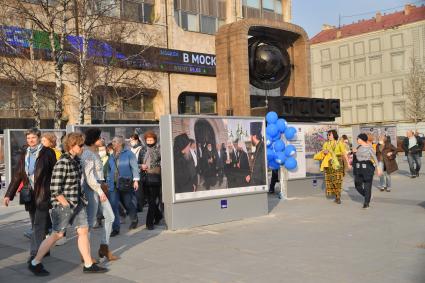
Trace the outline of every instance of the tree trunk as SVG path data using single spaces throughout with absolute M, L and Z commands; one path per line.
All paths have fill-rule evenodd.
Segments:
M 39 107 L 40 108 L 38 96 L 37 73 L 36 74 L 37 71 L 35 67 L 34 51 L 33 46 L 33 32 L 31 32 L 30 49 L 30 58 L 32 70 L 32 85 L 31 89 L 32 101 L 32 108 L 34 116 L 35 126 L 35 127 L 40 128 L 41 124 L 40 111 Z
M 55 33 L 51 32 L 49 34 L 50 43 L 52 50 L 52 56 L 55 63 L 55 92 L 54 97 L 55 101 L 54 120 L 54 129 L 60 129 L 61 125 L 63 110 L 63 94 L 62 90 L 63 74 L 63 60 L 62 56 L 61 51 L 56 49 L 54 34 Z M 62 38 L 59 40 L 63 40 Z

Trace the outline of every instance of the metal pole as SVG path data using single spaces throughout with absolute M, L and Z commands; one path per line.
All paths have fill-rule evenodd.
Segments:
M 282 166 L 281 165 L 279 172 L 279 177 L 280 187 L 279 198 L 282 199 L 286 200 L 288 197 L 287 193 L 288 181 L 288 171 Z

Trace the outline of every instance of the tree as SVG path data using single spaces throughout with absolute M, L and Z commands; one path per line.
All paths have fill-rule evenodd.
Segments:
M 156 40 L 155 35 L 142 32 L 137 28 L 138 24 L 122 21 L 118 18 L 119 2 L 113 1 L 94 2 L 89 0 L 76 0 L 78 9 L 73 12 L 76 19 L 75 30 L 76 38 L 72 51 L 76 64 L 73 68 L 76 79 L 74 83 L 78 86 L 78 96 L 79 112 L 78 123 L 83 125 L 86 116 L 91 108 L 91 102 L 96 88 L 101 87 L 117 100 L 129 100 L 142 95 L 145 88 L 154 88 L 157 75 L 150 72 L 144 72 L 126 67 L 128 62 L 142 55 Z M 118 57 L 115 50 L 111 50 L 111 46 L 120 46 L 127 38 L 135 37 L 137 35 L 144 42 L 150 43 L 142 47 L 133 54 L 126 56 Z M 103 105 L 96 105 L 105 112 L 107 102 L 104 101 Z
M 61 127 L 63 112 L 63 93 L 64 57 L 66 53 L 64 49 L 65 41 L 69 33 L 68 29 L 69 23 L 72 19 L 73 15 L 71 12 L 72 4 L 71 0 L 33 0 L 29 3 L 19 0 L 5 0 L 2 4 L 14 18 L 13 21 L 20 23 L 24 23 L 31 26 L 31 28 L 45 33 L 48 39 L 42 42 L 49 51 L 48 57 L 53 63 L 55 86 L 54 98 L 55 102 L 54 117 L 55 122 L 54 124 L 56 129 Z
M 35 40 L 34 30 L 30 29 L 18 29 L 11 27 L 5 25 L 10 16 L 7 10 L 3 10 L 0 16 L 2 20 L 0 30 L 0 45 L 4 56 L 0 57 L 0 74 L 10 82 L 24 89 L 31 89 L 31 110 L 32 110 L 36 127 L 40 128 L 41 124 L 40 103 L 40 99 L 48 99 L 49 94 L 45 92 L 39 94 L 40 88 L 41 82 L 50 74 L 48 68 L 45 64 L 41 64 L 40 58 L 36 58 L 34 47 L 37 43 Z M 15 44 L 11 42 L 15 36 L 19 38 L 21 45 Z M 20 109 L 22 105 L 14 105 Z M 19 99 L 25 99 L 23 96 Z
M 406 115 L 409 119 L 413 121 L 416 129 L 417 123 L 425 119 L 425 111 L 423 110 L 425 106 L 425 69 L 423 65 L 417 59 L 413 58 L 411 60 L 411 68 L 409 73 L 405 92 L 407 101 L 406 110 Z

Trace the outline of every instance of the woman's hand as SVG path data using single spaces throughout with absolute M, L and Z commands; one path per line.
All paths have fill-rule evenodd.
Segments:
M 104 194 L 106 193 L 101 192 L 101 194 L 99 196 L 101 202 L 104 202 L 108 200 L 106 195 Z
M 141 164 L 141 168 L 144 172 L 145 171 L 148 169 L 148 166 L 145 164 Z
M 137 180 L 133 182 L 133 187 L 136 192 L 139 188 L 139 184 Z
M 10 198 L 8 197 L 4 197 L 3 202 L 3 204 L 7 207 L 8 207 L 10 202 Z
M 329 151 L 327 150 L 325 150 L 323 151 L 325 155 L 329 153 Z
M 378 176 L 382 176 L 383 174 L 382 170 L 379 168 L 377 170 L 377 174 Z
M 389 158 L 393 153 L 392 152 L 388 152 L 387 155 Z

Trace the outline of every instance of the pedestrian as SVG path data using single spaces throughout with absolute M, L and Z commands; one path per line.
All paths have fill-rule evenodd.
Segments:
M 32 229 L 30 236 L 30 261 L 34 258 L 42 242 L 45 238 L 51 226 L 51 222 L 49 213 L 50 205 L 50 193 L 51 179 L 53 168 L 56 162 L 56 157 L 54 152 L 51 148 L 43 146 L 40 142 L 41 134 L 40 130 L 36 128 L 31 128 L 25 132 L 27 148 L 19 158 L 19 162 L 13 172 L 14 172 L 3 201 L 5 206 L 8 206 L 11 200 L 13 200 L 20 185 L 22 182 L 22 188 L 20 192 L 20 204 L 25 205 L 25 210 L 29 212 Z
M 406 138 L 403 141 L 402 147 L 406 154 L 409 166 L 411 176 L 409 177 L 414 178 L 419 177 L 419 174 L 421 166 L 421 158 L 423 146 L 423 143 L 415 136 L 412 130 L 408 130 L 406 134 Z
M 272 169 L 272 173 L 271 180 L 269 187 L 269 189 L 268 193 L 271 194 L 275 193 L 275 186 L 279 181 L 279 169 Z
M 195 170 L 194 165 L 191 159 L 190 148 L 190 138 L 184 133 L 179 135 L 174 138 L 173 150 L 174 162 L 174 180 L 175 194 L 179 193 L 192 192 L 196 191 L 196 187 L 193 182 L 193 178 L 192 174 Z
M 380 191 L 384 191 L 391 192 L 391 174 L 399 169 L 396 160 L 397 152 L 397 148 L 391 144 L 391 140 L 390 136 L 381 136 L 379 139 L 379 143 L 377 149 L 377 155 L 378 165 L 382 173 L 383 173 L 380 177 Z
M 111 237 L 118 235 L 120 231 L 120 221 L 119 204 L 121 199 L 130 217 L 131 223 L 128 229 L 135 229 L 138 223 L 137 210 L 137 202 L 136 193 L 139 188 L 140 173 L 135 155 L 129 150 L 125 148 L 125 139 L 121 136 L 117 136 L 112 139 L 113 153 L 109 158 L 108 175 L 107 180 L 109 191 L 109 197 L 115 217 L 112 228 Z
M 144 133 L 145 146 L 141 149 L 138 162 L 142 171 L 142 186 L 145 195 L 148 201 L 148 210 L 146 220 L 146 226 L 148 230 L 154 230 L 154 225 L 158 225 L 163 217 L 159 207 L 161 200 L 161 161 L 160 148 L 157 142 L 157 135 L 152 131 L 148 131 Z
M 378 166 L 378 161 L 375 153 L 372 146 L 368 142 L 368 136 L 363 133 L 358 135 L 358 139 L 357 141 L 359 145 L 355 153 L 356 157 L 356 169 L 354 177 L 354 183 L 357 190 L 364 198 L 364 202 L 363 207 L 365 209 L 369 208 L 373 178 L 375 172 L 375 168 L 377 168 L 378 177 L 382 175 L 381 169 Z
M 51 191 L 50 200 L 53 207 L 51 215 L 52 217 L 52 234 L 42 242 L 34 259 L 28 265 L 29 270 L 37 276 L 46 276 L 50 274 L 44 267 L 41 262 L 43 258 L 48 252 L 63 235 L 65 230 L 70 224 L 76 228 L 78 236 L 78 248 L 84 262 L 83 273 L 105 273 L 107 269 L 99 266 L 93 262 L 90 252 L 90 244 L 88 234 L 88 227 L 86 207 L 87 201 L 81 186 L 82 170 L 79 157 L 83 153 L 84 137 L 81 133 L 71 133 L 66 135 L 64 142 L 64 148 L 65 152 L 60 159 L 55 165 L 52 173 L 50 189 Z
M 323 145 L 322 150 L 314 156 L 314 160 L 320 160 L 321 164 L 320 169 L 325 172 L 325 176 L 326 196 L 335 195 L 335 200 L 334 200 L 337 204 L 341 204 L 341 195 L 343 179 L 345 175 L 344 164 L 343 165 L 344 160 L 347 164 L 348 169 L 351 169 L 346 151 L 346 147 L 344 143 L 338 140 L 338 134 L 336 130 L 329 130 L 327 133 L 327 141 Z
M 139 160 L 140 154 L 142 147 L 143 147 L 138 134 L 134 134 L 130 136 L 130 149 L 134 154 L 136 158 L 136 160 Z M 136 191 L 137 205 L 137 211 L 139 212 L 143 212 L 143 208 L 147 202 L 146 197 L 144 194 L 144 190 L 140 189 Z M 141 183 L 139 181 L 139 187 L 141 187 Z M 142 174 L 142 171 L 139 171 L 140 175 Z M 138 165 L 139 165 L 140 168 L 140 162 Z
M 104 219 L 103 229 L 98 254 L 100 258 L 105 257 L 110 261 L 119 259 L 109 251 L 110 235 L 112 231 L 112 224 L 114 221 L 114 213 L 107 197 L 108 189 L 103 173 L 103 165 L 99 154 L 98 153 L 98 148 L 102 146 L 101 131 L 99 128 L 88 128 L 85 132 L 85 147 L 82 155 L 81 156 L 81 163 L 83 170 L 84 181 L 83 186 L 84 192 L 88 202 L 87 209 L 87 213 L 89 228 L 92 229 L 96 223 L 98 211 L 103 215 Z
M 59 159 L 62 154 L 62 153 L 60 150 L 56 148 L 57 144 L 57 138 L 55 134 L 50 132 L 45 132 L 47 133 L 43 133 L 42 136 L 41 142 L 43 145 L 43 146 L 51 148 L 55 153 L 56 159 L 59 160 Z

